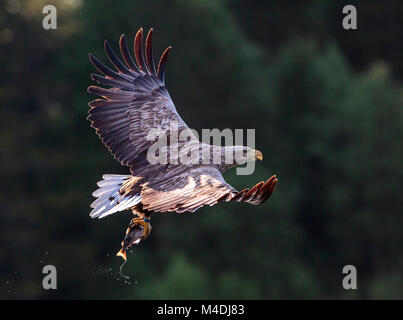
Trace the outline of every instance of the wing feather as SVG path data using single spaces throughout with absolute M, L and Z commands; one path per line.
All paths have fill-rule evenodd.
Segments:
M 149 70 L 152 75 L 156 75 L 156 72 L 155 65 L 153 57 L 152 40 L 153 28 L 151 28 L 148 33 L 146 39 L 146 62 Z
M 104 45 L 104 49 L 107 56 L 110 61 L 115 67 L 119 72 L 124 73 L 130 73 L 130 70 L 121 62 L 112 49 L 110 45 L 107 40 L 105 40 Z
M 260 182 L 254 186 L 250 190 L 248 188 L 236 193 L 232 197 L 222 200 L 228 202 L 230 201 L 245 202 L 256 205 L 261 203 L 267 200 L 271 195 L 275 187 L 278 182 L 276 175 L 271 176 L 266 182 Z
M 134 62 L 129 52 L 124 34 L 122 34 L 119 40 L 119 44 L 121 52 L 123 59 L 128 67 L 129 67 L 131 71 L 138 75 L 140 74 L 140 71 L 138 67 Z
M 140 70 L 144 72 L 149 72 L 147 69 L 146 65 L 144 62 L 143 43 L 143 28 L 140 28 L 136 34 L 134 42 L 134 49 L 136 61 L 138 65 Z
M 171 51 L 171 46 L 167 47 L 161 56 L 158 65 L 157 73 L 161 81 L 164 83 L 165 73 L 165 66 L 169 55 L 170 49 Z
M 158 68 L 156 73 L 153 57 L 152 44 L 153 29 L 149 31 L 146 38 L 145 49 L 143 45 L 143 29 L 139 29 L 135 37 L 134 50 L 137 65 L 129 53 L 124 34 L 120 37 L 119 44 L 124 63 L 117 57 L 107 40 L 104 45 L 106 54 L 116 71 L 108 67 L 91 54 L 89 56 L 93 65 L 102 75 L 92 73 L 91 78 L 103 86 L 110 87 L 89 86 L 88 92 L 103 98 L 91 101 L 88 119 L 105 145 L 120 163 L 132 167 L 137 162 L 142 162 L 139 157 L 143 157 L 144 152 L 152 145 L 154 141 L 147 141 L 147 135 L 153 128 L 168 133 L 171 121 L 179 124 L 179 130 L 188 128 L 177 112 L 163 81 L 164 70 L 167 57 L 167 50 L 162 54 Z

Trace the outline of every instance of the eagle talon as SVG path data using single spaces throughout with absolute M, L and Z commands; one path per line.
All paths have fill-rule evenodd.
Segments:
M 122 247 L 116 255 L 121 257 L 125 260 L 127 260 L 126 253 L 127 249 L 131 247 L 133 244 L 137 244 L 141 241 L 146 239 L 150 234 L 152 228 L 150 224 L 150 218 L 135 218 L 131 220 L 129 226 L 126 231 L 125 237 L 121 243 Z

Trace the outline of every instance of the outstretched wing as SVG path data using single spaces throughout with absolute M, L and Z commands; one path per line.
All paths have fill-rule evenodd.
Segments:
M 181 213 L 187 211 L 193 212 L 202 207 L 207 205 L 211 206 L 219 202 L 225 201 L 227 202 L 231 201 L 246 202 L 256 205 L 266 201 L 271 195 L 278 180 L 275 175 L 265 182 L 261 182 L 250 189 L 245 189 L 239 192 L 225 181 L 220 171 L 214 167 L 208 166 L 198 166 L 165 180 L 157 180 L 149 182 L 143 186 L 141 193 L 143 208 L 148 210 L 157 212 L 174 211 Z
M 101 84 L 112 88 L 103 88 L 96 86 L 90 86 L 87 92 L 103 97 L 89 103 L 90 107 L 88 118 L 103 142 L 122 165 L 132 166 L 139 157 L 144 158 L 144 154 L 154 141 L 147 141 L 147 136 L 151 129 L 155 129 L 167 133 L 172 122 L 178 123 L 178 131 L 188 128 L 177 112 L 175 107 L 164 84 L 165 65 L 171 47 L 167 48 L 162 55 L 156 69 L 153 58 L 152 45 L 153 28 L 150 30 L 146 38 L 145 49 L 143 49 L 143 29 L 141 28 L 136 34 L 134 42 L 135 63 L 129 52 L 124 35 L 120 38 L 119 44 L 124 63 L 118 58 L 107 41 L 105 41 L 105 52 L 110 61 L 115 67 L 117 71 L 112 70 L 103 64 L 91 54 L 89 56 L 92 64 L 104 75 L 92 74 L 91 78 Z

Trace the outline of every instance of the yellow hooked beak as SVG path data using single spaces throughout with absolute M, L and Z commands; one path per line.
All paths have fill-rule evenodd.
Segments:
M 255 159 L 260 160 L 260 161 L 263 160 L 263 155 L 260 151 L 256 150 L 255 151 Z

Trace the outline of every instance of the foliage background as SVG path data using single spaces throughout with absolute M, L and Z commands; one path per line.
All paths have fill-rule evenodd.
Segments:
M 48 1 L 1 0 L 0 5 L 0 120 L 0 202 L 0 299 L 89 298 L 171 299 L 224 298 L 249 299 L 297 298 L 344 299 L 403 299 L 402 177 L 403 99 L 402 26 L 403 3 L 397 0 L 335 1 L 309 0 L 302 1 L 176 0 L 97 1 L 53 0 L 58 10 L 58 30 L 46 31 L 42 28 L 42 8 Z M 89 51 L 105 62 L 102 43 L 106 38 L 116 47 L 121 32 L 132 38 L 140 26 L 155 28 L 154 41 L 157 53 L 174 44 L 167 66 L 167 86 L 184 120 L 193 128 L 256 128 L 257 146 L 266 157 L 252 176 L 236 176 L 232 170 L 225 178 L 239 189 L 249 186 L 276 173 L 281 181 L 269 202 L 257 207 L 240 204 L 228 204 L 202 209 L 193 214 L 162 214 L 154 218 L 152 236 L 132 253 L 122 271 L 127 278 L 119 276 L 120 259 L 114 257 L 131 216 L 128 212 L 99 221 L 91 221 L 88 215 L 92 192 L 103 173 L 128 173 L 127 169 L 119 166 L 108 153 L 85 119 L 91 97 L 85 90 L 92 83 L 89 74 L 94 71 L 88 60 Z M 58 269 L 58 290 L 42 290 L 42 266 L 53 263 Z M 343 265 L 354 264 L 358 271 L 358 290 L 345 291 L 341 286 Z M 342 7 L 353 3 L 358 9 L 358 30 L 347 31 L 342 28 Z

